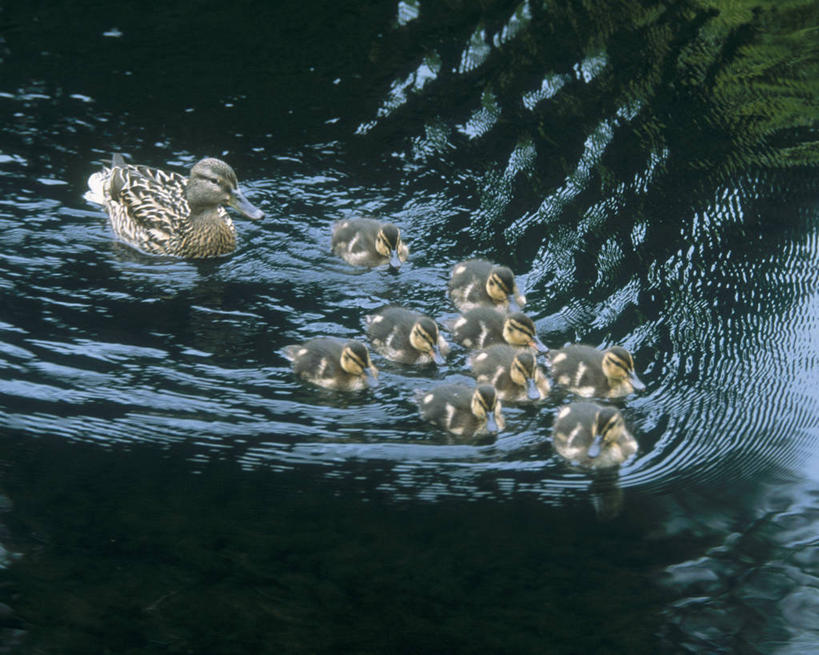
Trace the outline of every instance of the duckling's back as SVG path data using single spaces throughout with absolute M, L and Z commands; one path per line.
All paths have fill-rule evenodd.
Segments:
M 488 295 L 486 291 L 486 282 L 492 270 L 493 264 L 487 260 L 477 259 L 471 259 L 456 264 L 453 268 L 449 283 L 450 296 L 453 302 L 462 312 L 479 305 L 492 305 L 496 304 Z
M 585 397 L 598 396 L 606 396 L 609 392 L 609 384 L 602 367 L 603 353 L 594 347 L 580 344 L 575 344 L 550 352 L 552 376 L 555 382 Z
M 367 218 L 355 218 L 338 221 L 333 226 L 331 241 L 331 251 L 352 265 L 367 266 L 374 266 L 380 264 L 385 258 L 376 251 L 376 238 L 381 225 L 379 220 Z
M 482 348 L 494 343 L 504 343 L 503 332 L 503 326 L 505 314 L 491 307 L 476 307 L 467 311 L 460 317 L 451 322 L 451 328 L 454 340 L 469 348 Z
M 301 344 L 288 345 L 283 348 L 284 355 L 293 362 L 293 371 L 299 376 L 312 381 L 336 378 L 351 377 L 341 367 L 340 362 L 343 344 L 335 339 L 327 338 L 316 338 Z
M 471 411 L 471 402 L 473 389 L 460 384 L 444 384 L 426 392 L 417 392 L 417 400 L 422 418 L 454 432 L 453 427 L 470 432 L 475 430 L 477 422 Z

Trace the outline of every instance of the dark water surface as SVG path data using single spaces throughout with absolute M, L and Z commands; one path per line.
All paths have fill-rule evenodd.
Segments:
M 0 593 L 0 651 L 31 653 L 618 653 L 623 652 L 806 653 L 819 650 L 819 238 L 816 9 L 813 3 L 509 3 L 305 3 L 289 7 L 201 2 L 150 11 L 87 1 L 45 11 L 26 5 L 3 9 L 0 45 Z M 619 403 L 641 449 L 616 475 L 594 477 L 565 466 L 548 442 L 555 411 L 570 398 L 558 389 L 541 408 L 504 408 L 509 428 L 490 446 L 451 445 L 417 418 L 411 392 L 442 380 L 465 380 L 466 353 L 458 348 L 440 370 L 410 370 L 376 357 L 381 385 L 346 396 L 298 384 L 280 352 L 283 345 L 320 334 L 361 337 L 364 313 L 396 300 L 444 319 L 456 315 L 443 290 L 452 264 L 477 253 L 515 269 L 542 339 L 554 348 L 572 340 L 631 349 L 648 390 Z M 87 178 L 115 150 L 141 163 L 184 171 L 201 156 L 220 156 L 232 164 L 248 197 L 268 214 L 261 223 L 238 218 L 239 246 L 232 256 L 203 263 L 146 256 L 114 241 L 102 211 L 82 200 Z M 388 217 L 400 226 L 413 252 L 400 273 L 355 270 L 328 254 L 331 222 L 362 213 Z

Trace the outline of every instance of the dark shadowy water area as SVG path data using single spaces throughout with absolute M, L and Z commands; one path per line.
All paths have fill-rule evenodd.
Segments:
M 805 653 L 819 650 L 819 182 L 817 8 L 814 2 L 402 2 L 174 3 L 151 9 L 91 2 L 5 6 L 0 20 L 0 653 Z M 294 379 L 281 347 L 314 336 L 362 337 L 364 314 L 396 301 L 445 320 L 457 315 L 444 290 L 452 265 L 474 254 L 512 266 L 528 299 L 526 308 L 545 344 L 623 345 L 632 352 L 646 390 L 617 402 L 640 448 L 618 471 L 595 475 L 570 467 L 553 452 L 549 438 L 555 412 L 572 398 L 559 388 L 540 407 L 504 407 L 508 428 L 490 445 L 455 445 L 419 420 L 412 393 L 441 381 L 468 380 L 465 350 L 456 347 L 444 367 L 413 370 L 373 356 L 382 375 L 376 388 L 351 395 L 310 388 Z M 202 262 L 147 256 L 115 241 L 102 211 L 83 199 L 87 178 L 117 150 L 137 162 L 184 172 L 202 156 L 220 156 L 232 165 L 248 198 L 267 213 L 262 222 L 236 217 L 240 244 L 231 256 Z M 401 227 L 412 253 L 400 272 L 355 270 L 329 253 L 330 225 L 359 213 L 387 217 Z

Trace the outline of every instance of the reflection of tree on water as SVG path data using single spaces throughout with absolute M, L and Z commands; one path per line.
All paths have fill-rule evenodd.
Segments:
M 668 5 L 637 3 L 483 3 L 483 9 L 465 8 L 457 13 L 435 3 L 414 3 L 413 19 L 401 23 L 387 41 L 372 46 L 373 80 L 377 71 L 400 70 L 359 127 L 359 135 L 403 141 L 410 134 L 411 159 L 444 173 L 484 166 L 479 205 L 464 224 L 480 247 L 514 247 L 518 258 L 544 265 L 537 246 L 569 224 L 572 234 L 563 241 L 591 238 L 593 250 L 616 257 L 622 245 L 596 236 L 602 224 L 626 207 L 630 214 L 663 195 L 663 185 L 711 185 L 753 168 L 807 165 L 819 162 L 819 142 L 807 138 L 819 96 L 819 59 L 809 26 L 819 22 L 819 8 L 807 1 L 760 9 L 752 3 L 688 2 Z M 631 218 L 625 235 L 639 224 Z M 575 224 L 586 223 L 586 228 L 575 234 Z M 572 256 L 563 243 L 559 252 Z

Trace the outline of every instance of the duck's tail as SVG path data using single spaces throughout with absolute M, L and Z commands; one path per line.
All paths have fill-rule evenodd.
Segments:
M 121 168 L 127 165 L 121 153 L 114 153 L 110 167 L 104 166 L 102 170 L 91 175 L 88 180 L 88 184 L 89 190 L 84 194 L 84 198 L 90 202 L 101 205 L 105 205 L 106 200 L 104 190 L 107 181 L 111 176 L 112 170 L 116 168 Z
M 88 184 L 89 190 L 84 193 L 84 198 L 90 202 L 101 205 L 105 204 L 104 186 L 105 180 L 109 177 L 110 173 L 109 171 L 101 171 L 91 175 L 88 180 Z

